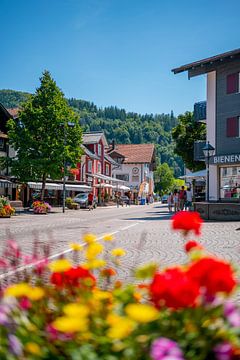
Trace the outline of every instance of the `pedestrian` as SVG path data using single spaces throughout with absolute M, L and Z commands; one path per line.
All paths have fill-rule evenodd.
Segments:
M 182 186 L 180 191 L 179 192 L 179 206 L 180 210 L 184 210 L 185 203 L 187 199 L 187 194 L 184 186 Z
M 171 192 L 170 192 L 168 196 L 168 201 L 167 199 L 168 203 L 168 209 L 170 213 L 172 212 L 173 202 L 173 196 Z
M 147 195 L 146 198 L 146 204 L 149 205 L 149 195 Z
M 187 200 L 185 204 L 185 209 L 189 211 L 190 211 L 190 210 L 192 206 L 192 192 L 190 187 L 188 188 L 187 189 L 186 194 Z
M 92 192 L 91 191 L 88 195 L 88 205 L 89 211 L 92 210 L 93 210 L 93 199 L 94 197 Z
M 173 195 L 173 200 L 174 212 L 176 213 L 179 209 L 179 195 L 176 189 L 175 188 Z

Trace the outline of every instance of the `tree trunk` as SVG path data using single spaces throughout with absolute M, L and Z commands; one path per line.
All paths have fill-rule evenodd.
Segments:
M 46 177 L 47 177 L 45 173 L 44 173 L 42 177 L 42 182 L 41 197 L 41 201 L 44 201 L 45 185 L 46 185 Z

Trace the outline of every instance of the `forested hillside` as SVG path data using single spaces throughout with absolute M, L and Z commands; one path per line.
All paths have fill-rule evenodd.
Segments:
M 67 101 L 79 114 L 82 127 L 86 131 L 95 131 L 104 130 L 109 143 L 114 140 L 118 143 L 154 143 L 156 146 L 158 161 L 162 163 L 167 162 L 174 171 L 176 177 L 181 176 L 183 169 L 183 163 L 180 157 L 174 154 L 174 144 L 171 133 L 171 129 L 176 126 L 177 121 L 173 113 L 169 114 L 148 114 L 142 115 L 131 112 L 127 112 L 114 106 L 102 108 L 98 108 L 95 104 L 87 101 L 72 98 Z M 29 94 L 17 91 L 9 90 L 0 90 L 0 101 L 5 107 L 10 108 L 19 106 L 21 102 L 26 100 Z

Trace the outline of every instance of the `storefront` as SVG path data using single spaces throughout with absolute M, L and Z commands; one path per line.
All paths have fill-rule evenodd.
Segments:
M 219 200 L 223 202 L 240 202 L 240 154 L 226 154 L 228 155 L 213 156 L 211 163 L 217 166 L 218 179 L 216 179 L 218 189 L 219 193 Z

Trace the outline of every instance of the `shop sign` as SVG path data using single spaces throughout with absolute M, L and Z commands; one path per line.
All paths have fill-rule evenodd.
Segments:
M 212 164 L 225 164 L 240 163 L 240 154 L 230 154 L 232 155 L 227 155 L 213 156 L 210 162 Z

